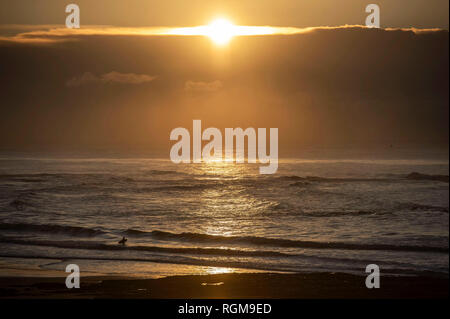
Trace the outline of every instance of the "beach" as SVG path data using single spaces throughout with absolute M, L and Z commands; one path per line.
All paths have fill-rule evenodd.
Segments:
M 268 273 L 252 274 L 229 274 L 186 276 L 174 276 L 156 279 L 117 278 L 113 277 L 82 277 L 79 289 L 67 289 L 65 285 L 65 278 L 19 277 L 0 277 L 0 298 L 69 299 L 108 299 L 112 298 L 127 299 L 236 299 L 247 298 L 330 299 L 373 299 L 448 298 L 448 278 L 423 277 L 382 277 L 380 289 L 368 289 L 365 285 L 365 277 L 340 273 L 290 274 L 276 274 Z

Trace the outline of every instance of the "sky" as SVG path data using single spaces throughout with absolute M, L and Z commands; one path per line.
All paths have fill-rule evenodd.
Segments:
M 368 3 L 377 3 L 382 10 L 381 26 L 386 27 L 448 28 L 449 12 L 449 0 L 381 0 L 377 1 L 359 0 L 345 0 L 341 1 L 329 0 L 197 0 L 126 0 L 79 0 L 71 2 L 78 4 L 81 10 L 82 23 L 89 25 L 140 26 L 188 26 L 208 23 L 214 16 L 223 15 L 227 16 L 237 24 L 244 25 L 263 25 L 305 27 L 316 26 L 330 26 L 364 24 L 365 18 L 365 8 Z M 11 1 L 1 0 L 0 5 L 0 24 L 64 24 L 65 18 L 61 13 L 70 1 L 52 0 L 19 0 Z
M 377 1 L 381 8 L 381 29 L 369 29 L 358 25 L 364 24 L 366 2 L 357 0 L 335 1 L 233 1 L 77 1 L 81 10 L 81 28 L 78 33 L 63 28 L 55 29 L 51 25 L 64 23 L 66 15 L 63 1 L 0 1 L 0 150 L 119 150 L 123 152 L 143 150 L 167 153 L 172 144 L 168 136 L 174 127 L 191 128 L 193 119 L 200 119 L 205 127 L 278 127 L 280 156 L 297 151 L 302 147 L 418 145 L 448 147 L 448 30 L 448 11 L 448 1 Z M 295 34 L 236 37 L 226 46 L 217 46 L 210 39 L 200 36 L 158 36 L 140 33 L 144 26 L 183 27 L 205 24 L 217 16 L 226 16 L 236 24 L 297 28 Z

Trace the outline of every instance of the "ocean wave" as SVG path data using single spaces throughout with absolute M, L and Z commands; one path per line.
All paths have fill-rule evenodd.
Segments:
M 9 202 L 9 206 L 15 209 L 16 210 L 20 211 L 24 210 L 29 207 L 34 208 L 36 206 L 32 203 L 32 199 L 36 197 L 37 196 L 36 192 L 30 191 L 24 191 L 22 192 L 21 192 L 14 197 L 17 197 Z
M 297 182 L 383 182 L 407 180 L 423 180 L 449 182 L 449 175 L 435 175 L 416 172 L 412 172 L 408 174 L 388 174 L 383 177 L 335 177 L 307 176 L 290 175 L 261 177 L 249 176 L 237 179 L 232 178 L 232 182 L 244 182 L 248 180 L 252 182 L 266 182 L 272 180 L 279 180 Z M 133 182 L 133 178 L 120 175 L 111 174 L 77 173 L 32 173 L 30 174 L 0 174 L 0 180 L 8 180 L 30 182 L 42 182 L 52 178 L 101 178 Z M 189 176 L 193 178 L 200 177 L 221 177 L 227 180 L 225 176 L 214 174 L 194 174 L 172 170 L 161 170 L 153 169 L 143 172 L 144 175 L 157 176 L 171 175 L 178 176 Z
M 145 172 L 146 174 L 153 175 L 185 175 L 186 173 L 170 170 L 156 170 L 152 169 L 154 170 L 149 170 Z
M 31 173 L 29 174 L 0 174 L 0 179 L 10 179 L 31 178 L 60 178 L 65 177 L 84 176 L 82 177 L 91 176 L 99 176 L 100 174 L 74 173 Z
M 449 209 L 446 207 L 427 205 L 412 203 L 401 203 L 396 206 L 394 210 L 354 210 L 332 211 L 302 211 L 296 214 L 311 217 L 330 217 L 353 216 L 373 216 L 392 215 L 399 212 L 424 212 L 449 213 Z
M 190 265 L 210 267 L 225 267 L 271 271 L 292 272 L 297 272 L 300 270 L 296 266 L 292 266 L 280 264 L 269 264 L 267 265 L 263 263 L 244 261 L 231 261 L 193 258 L 186 256 L 174 258 L 166 258 L 163 256 L 133 257 L 115 257 L 93 256 L 82 256 L 72 255 L 74 256 L 67 255 L 62 257 L 60 256 L 49 256 L 36 254 L 30 255 L 26 255 L 18 253 L 14 254 L 6 254 L 0 253 L 0 257 L 7 258 L 47 259 L 64 261 L 67 260 L 85 260 L 92 261 L 90 260 L 113 261 L 138 262 L 146 262 L 171 264 Z
M 175 233 L 157 230 L 147 232 L 133 229 L 129 229 L 123 233 L 129 236 L 147 236 L 156 240 L 201 243 L 228 244 L 247 244 L 259 246 L 264 246 L 288 248 L 328 249 L 357 250 L 372 250 L 426 252 L 430 252 L 449 253 L 449 248 L 442 247 L 420 246 L 397 245 L 383 244 L 364 244 L 340 242 L 325 242 L 307 241 L 283 239 L 249 236 L 225 236 L 186 232 L 184 233 Z
M 391 214 L 387 212 L 380 212 L 370 211 L 358 210 L 356 211 L 320 211 L 302 212 L 302 215 L 305 215 L 311 217 L 331 217 L 350 216 L 357 216 L 374 215 Z
M 73 236 L 96 236 L 105 234 L 107 233 L 101 230 L 77 226 L 70 226 L 51 224 L 37 224 L 15 223 L 0 223 L 0 230 L 13 231 L 17 231 L 42 232 L 56 234 L 61 234 Z
M 413 172 L 408 174 L 391 174 L 389 178 L 339 178 L 331 177 L 309 176 L 305 176 L 303 177 L 295 175 L 282 176 L 278 177 L 273 177 L 279 180 L 291 181 L 296 183 L 291 184 L 291 186 L 303 186 L 309 183 L 314 182 L 333 182 L 337 183 L 344 182 L 389 182 L 406 180 L 418 180 L 439 181 L 449 183 L 449 175 L 434 175 L 424 174 L 416 172 Z
M 172 185 L 156 187 L 152 187 L 147 189 L 149 191 L 156 191 L 154 192 L 163 191 L 193 191 L 204 190 L 211 187 L 215 187 L 213 185 L 201 184 L 193 184 L 191 185 Z
M 279 252 L 271 251 L 264 251 L 242 250 L 222 248 L 211 248 L 189 247 L 171 247 L 149 246 L 133 246 L 127 245 L 109 244 L 87 241 L 72 241 L 30 240 L 1 236 L 0 237 L 0 242 L 4 243 L 51 247 L 69 249 L 97 250 L 116 251 L 135 251 L 161 253 L 199 255 L 209 255 L 233 257 L 290 257 L 295 255 L 291 255 Z
M 386 182 L 396 180 L 391 178 L 337 178 L 327 177 L 311 176 L 307 176 L 303 177 L 295 175 L 286 176 L 274 177 L 279 180 L 289 181 L 296 182 L 290 186 L 295 186 L 302 185 L 302 183 L 306 183 L 303 185 L 313 182 L 333 182 L 337 183 L 346 182 Z
M 449 183 L 449 176 L 447 175 L 436 175 L 422 174 L 417 172 L 413 172 L 409 174 L 404 178 L 411 180 L 422 180 L 435 181 L 439 181 L 447 183 Z
M 113 182 L 126 183 L 131 182 L 135 182 L 135 180 L 133 178 L 124 176 L 113 176 L 109 177 L 109 180 Z
M 419 211 L 434 212 L 438 212 L 449 213 L 449 208 L 447 207 L 429 205 L 413 203 L 402 203 L 397 206 L 397 210 L 401 211 L 405 210 L 412 211 Z
M 34 206 L 24 200 L 19 199 L 15 199 L 9 203 L 9 206 L 15 209 L 20 211 L 25 209 L 25 207 L 32 207 Z

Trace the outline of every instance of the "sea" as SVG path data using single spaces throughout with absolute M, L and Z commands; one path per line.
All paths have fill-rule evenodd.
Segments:
M 441 152 L 403 151 L 393 154 L 388 150 L 381 153 L 320 151 L 295 158 L 280 159 L 278 171 L 272 175 L 259 175 L 259 164 L 239 164 L 220 161 L 196 164 L 174 164 L 168 158 L 22 155 L 0 154 L 0 276 L 50 276 L 63 273 L 69 263 L 78 265 L 82 275 L 96 275 L 153 278 L 175 275 L 211 274 L 237 272 L 326 273 L 347 273 L 364 275 L 368 264 L 378 264 L 382 275 L 405 276 L 427 275 L 449 277 L 449 164 L 448 149 Z M 118 243 L 124 236 L 127 240 L 125 244 Z

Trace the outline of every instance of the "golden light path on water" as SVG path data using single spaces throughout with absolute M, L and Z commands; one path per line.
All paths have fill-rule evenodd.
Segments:
M 264 210 L 273 203 L 259 199 L 248 189 L 242 181 L 248 178 L 264 178 L 259 175 L 257 167 L 248 163 L 238 165 L 231 161 L 227 161 L 221 158 L 214 158 L 200 164 L 190 166 L 189 170 L 190 174 L 196 175 L 200 179 L 204 179 L 215 180 L 222 187 L 214 188 L 206 188 L 200 191 L 197 198 L 201 203 L 201 208 L 195 213 L 202 233 L 215 236 L 245 236 L 250 229 L 256 230 L 261 236 L 265 236 L 263 229 L 259 232 L 255 227 L 254 218 L 258 211 Z M 264 270 L 228 267 L 212 266 L 202 266 L 197 269 L 202 274 L 207 274 L 211 275 L 232 273 L 265 272 Z M 215 246 L 216 248 L 248 250 L 242 247 L 237 248 L 230 246 Z M 205 285 L 220 285 L 224 283 L 215 281 L 214 283 L 205 283 Z M 240 227 L 236 227 L 238 222 Z
M 234 236 L 245 235 L 245 231 L 253 227 L 253 214 L 259 210 L 267 208 L 271 203 L 263 201 L 255 197 L 243 183 L 238 181 L 251 177 L 260 178 L 257 168 L 251 165 L 247 164 L 236 165 L 236 163 L 219 160 L 215 160 L 191 166 L 191 174 L 194 174 L 210 181 L 213 180 L 222 187 L 212 188 L 204 188 L 198 195 L 198 199 L 201 203 L 201 209 L 196 213 L 199 221 L 201 221 L 200 227 L 204 233 L 209 235 L 224 236 Z M 236 227 L 236 220 L 239 219 L 239 228 Z

